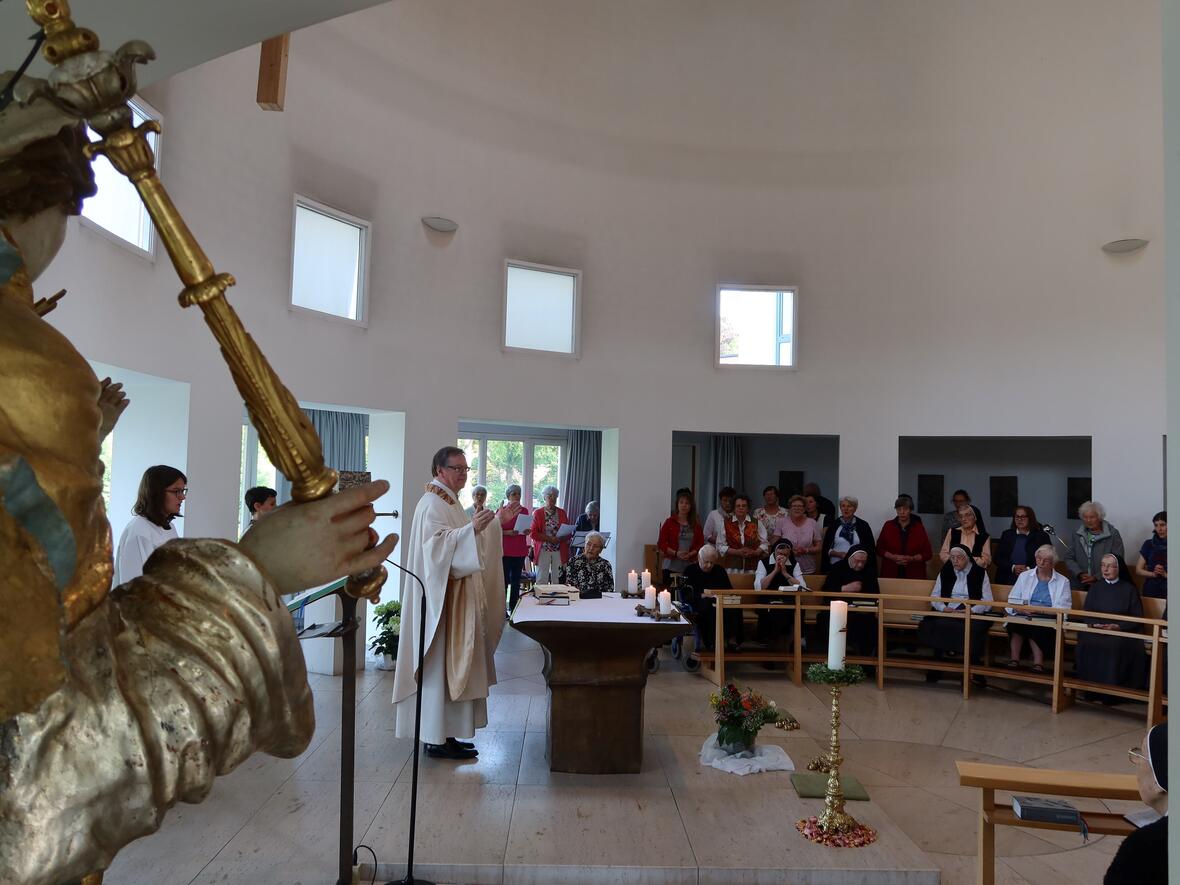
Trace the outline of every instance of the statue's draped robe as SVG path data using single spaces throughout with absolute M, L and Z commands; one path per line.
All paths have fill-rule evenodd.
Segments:
M 425 618 L 426 634 L 422 682 L 422 741 L 439 744 L 449 737 L 468 738 L 487 723 L 486 696 L 495 679 L 494 652 L 503 628 L 504 591 L 501 530 L 495 519 L 479 536 L 452 492 L 435 481 L 429 484 L 414 513 L 407 550 L 407 568 L 421 578 L 426 590 L 426 607 L 422 608 L 422 588 L 409 576 L 403 582 L 401 627 L 393 694 L 397 737 L 413 737 L 420 618 Z
M 111 532 L 103 511 L 98 446 L 98 382 L 89 366 L 63 336 L 34 314 L 29 296 L 0 290 L 0 501 L 0 711 L 0 884 L 59 885 L 107 867 L 121 846 L 156 831 L 171 804 L 202 801 L 218 775 L 227 773 L 257 750 L 293 757 L 306 747 L 314 730 L 314 712 L 303 659 L 289 614 L 259 567 L 231 542 L 181 539 L 161 547 L 147 562 L 144 576 L 111 591 Z

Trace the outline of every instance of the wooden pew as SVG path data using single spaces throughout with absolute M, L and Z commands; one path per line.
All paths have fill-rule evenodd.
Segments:
M 1059 633 L 1052 669 L 1044 673 L 993 667 L 986 655 L 983 664 L 972 664 L 968 622 L 981 616 L 962 613 L 936 613 L 929 608 L 932 581 L 901 579 L 880 579 L 880 594 L 862 594 L 863 602 L 875 604 L 878 615 L 878 649 L 875 657 L 848 657 L 847 662 L 875 666 L 877 687 L 883 689 L 886 668 L 934 670 L 958 674 L 965 699 L 971 697 L 971 676 L 978 675 L 1041 684 L 1050 688 L 1052 709 L 1056 714 L 1071 704 L 1075 690 L 1091 690 L 1146 702 L 1148 724 L 1162 722 L 1167 701 L 1164 686 L 1163 654 L 1151 654 L 1150 686 L 1145 690 L 1086 684 L 1065 672 L 1065 646 L 1076 643 L 1076 634 L 1091 629 L 1080 623 L 1085 613 L 1027 606 L 1017 607 L 1021 613 L 1046 619 L 1044 626 Z M 793 682 L 802 685 L 806 664 L 826 660 L 826 654 L 802 650 L 803 631 L 819 611 L 827 609 L 834 598 L 855 598 L 856 594 L 831 594 L 820 592 L 824 576 L 806 576 L 807 591 L 754 591 L 752 574 L 732 574 L 733 591 L 710 591 L 709 595 L 718 598 L 714 652 L 699 652 L 703 674 L 720 685 L 725 679 L 725 662 L 789 662 Z M 724 610 L 736 607 L 745 614 L 767 609 L 770 600 L 789 602 L 795 611 L 793 641 L 791 651 L 755 650 L 727 654 L 724 647 Z M 890 653 L 886 632 L 915 631 L 920 615 L 957 619 L 964 624 L 965 653 L 961 659 L 934 659 L 919 655 Z M 1145 625 L 1147 632 L 1128 636 L 1127 641 L 1144 641 L 1150 650 L 1167 648 L 1166 623 L 1157 618 L 1110 617 Z M 1008 585 L 994 585 L 991 609 L 1004 610 L 1011 589 Z M 1007 639 L 1005 625 L 1010 618 L 1005 612 L 1004 617 L 990 618 L 989 637 Z M 1144 601 L 1151 614 L 1162 614 L 1161 600 Z M 1084 593 L 1077 593 L 1075 605 L 1084 605 Z
M 1135 776 L 1130 774 L 1112 774 L 1027 768 L 962 761 L 956 761 L 961 785 L 980 788 L 980 814 L 978 826 L 978 884 L 995 885 L 995 826 L 1006 826 L 1073 831 L 1073 827 L 1058 824 L 1020 820 L 1009 804 L 996 805 L 994 793 L 998 790 L 1021 794 L 1079 797 L 1099 799 L 1140 800 Z M 1126 837 L 1136 828 L 1118 813 L 1106 812 L 1084 812 L 1083 816 L 1090 833 Z

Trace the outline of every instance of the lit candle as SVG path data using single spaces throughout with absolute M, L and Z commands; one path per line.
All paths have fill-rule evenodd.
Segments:
M 639 577 L 636 571 L 632 569 L 628 572 L 627 579 L 627 592 L 631 595 L 638 595 L 639 589 Z
M 651 585 L 651 573 L 648 569 L 644 569 L 641 575 L 642 582 L 642 586 L 645 588 Z
M 670 591 L 664 590 L 658 594 L 659 613 L 663 615 L 667 615 L 671 613 L 672 608 Z
M 831 603 L 830 612 L 830 623 L 827 667 L 833 670 L 841 670 L 845 669 L 845 663 L 848 611 L 848 603 L 841 600 L 835 600 Z
M 645 587 L 644 594 L 644 607 L 650 610 L 655 608 L 657 600 L 657 593 L 654 586 L 649 585 Z

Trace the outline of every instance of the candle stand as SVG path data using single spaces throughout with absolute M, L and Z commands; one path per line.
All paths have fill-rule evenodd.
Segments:
M 845 811 L 845 800 L 840 780 L 839 768 L 843 760 L 840 754 L 839 729 L 840 722 L 839 703 L 843 687 L 861 682 L 865 679 L 864 669 L 857 665 L 851 665 L 841 669 L 832 669 L 822 664 L 813 664 L 808 668 L 807 677 L 810 681 L 829 685 L 832 701 L 830 744 L 827 751 L 808 764 L 808 770 L 828 773 L 824 812 L 818 817 L 805 818 L 797 821 L 796 828 L 808 840 L 835 847 L 861 847 L 876 841 L 876 832 L 871 827 L 861 824 Z

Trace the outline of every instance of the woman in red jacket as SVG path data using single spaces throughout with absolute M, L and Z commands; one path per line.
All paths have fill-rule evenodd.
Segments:
M 664 586 L 669 585 L 670 574 L 683 574 L 689 565 L 696 562 L 698 552 L 704 544 L 703 532 L 695 507 L 694 497 L 689 489 L 679 489 L 677 496 L 676 505 L 670 516 L 662 525 L 659 533 L 657 545 L 662 557 L 662 581 Z
M 884 524 L 878 537 L 877 552 L 882 558 L 880 577 L 897 578 L 926 579 L 927 562 L 932 558 L 932 550 L 928 536 L 921 521 L 912 515 L 912 500 L 907 496 L 899 496 L 895 502 L 896 517 Z
M 563 508 L 556 507 L 559 491 L 555 486 L 549 485 L 542 492 L 544 506 L 535 509 L 529 536 L 534 546 L 534 556 L 537 566 L 536 583 L 541 584 L 560 584 L 560 568 L 569 558 L 569 535 L 562 538 L 557 537 L 560 526 L 571 523 Z

